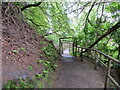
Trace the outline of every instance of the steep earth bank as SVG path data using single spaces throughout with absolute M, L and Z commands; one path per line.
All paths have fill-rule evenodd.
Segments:
M 38 36 L 34 30 L 23 20 L 20 12 L 18 7 L 15 6 L 11 3 L 3 3 L 2 6 L 2 22 L 3 20 L 2 27 L 3 25 L 2 34 L 3 32 L 2 39 L 2 46 L 3 44 L 2 53 L 2 58 L 3 68 L 2 72 L 3 80 L 3 84 L 7 84 L 5 87 L 12 85 L 10 86 L 13 87 L 20 87 L 21 82 L 18 83 L 20 84 L 16 84 L 17 81 L 19 81 L 18 79 L 22 78 L 22 81 L 24 81 L 29 78 L 31 80 L 36 79 L 39 81 L 40 81 L 44 78 L 49 76 L 50 72 L 54 72 L 57 65 L 56 66 L 57 60 L 59 55 L 57 50 L 54 46 L 52 42 L 47 40 L 42 36 Z M 7 83 L 9 79 L 10 80 L 13 80 L 13 78 L 15 82 L 14 83 L 15 85 L 16 86 L 10 84 L 14 81 L 9 81 L 9 83 Z M 43 87 L 43 85 L 38 85 L 41 87 Z M 26 85 L 26 87 L 29 87 L 29 85 Z M 29 82 L 31 83 L 33 81 Z M 30 86 L 33 87 L 35 86 Z

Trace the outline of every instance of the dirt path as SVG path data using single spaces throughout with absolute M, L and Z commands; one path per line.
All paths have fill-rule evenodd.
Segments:
M 93 65 L 90 61 L 86 60 L 83 61 L 83 62 L 78 59 L 78 58 L 70 56 L 63 55 L 61 58 L 60 63 L 61 63 L 58 68 L 57 74 L 53 85 L 52 88 L 100 88 L 104 87 L 104 79 L 105 81 L 104 72 L 103 73 L 102 68 L 98 68 L 98 70 L 95 70 Z

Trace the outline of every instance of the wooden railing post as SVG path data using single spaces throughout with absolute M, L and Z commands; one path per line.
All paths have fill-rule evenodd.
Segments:
M 95 60 L 95 66 L 94 67 L 96 71 L 97 69 L 97 54 L 94 50 L 95 56 L 94 54 Z
M 75 41 L 75 56 L 77 56 L 77 38 Z
M 82 55 L 83 57 L 83 53 L 81 53 L 80 57 L 81 55 L 80 59 L 81 57 L 81 61 L 83 61 Z M 81 48 L 81 52 L 83 52 L 83 48 Z
M 101 54 L 99 52 L 99 60 L 103 60 L 101 58 Z
M 111 59 L 108 59 L 107 69 L 105 82 L 105 89 L 108 87 L 109 79 L 108 75 L 110 75 L 111 65 Z
M 63 53 L 63 43 L 61 43 L 62 49 L 62 55 Z
M 75 43 L 73 39 L 72 49 L 73 57 L 75 53 L 74 51 Z
M 61 41 L 59 37 L 59 52 L 61 55 Z
M 89 49 L 86 53 L 86 56 L 89 57 L 90 51 Z

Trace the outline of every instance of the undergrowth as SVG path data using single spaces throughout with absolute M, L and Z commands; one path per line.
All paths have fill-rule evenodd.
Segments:
M 44 51 L 44 55 L 41 56 L 45 58 L 45 60 L 39 59 L 41 60 L 36 60 L 36 61 L 39 65 L 40 63 L 44 65 L 45 68 L 40 72 L 42 73 L 36 74 L 32 77 L 34 78 L 32 79 L 28 78 L 24 79 L 21 78 L 16 80 L 9 80 L 4 86 L 3 84 L 3 88 L 40 88 L 49 87 L 51 83 L 53 78 L 54 78 L 53 75 L 55 70 L 57 66 L 56 62 L 58 58 L 58 53 L 54 46 L 50 43 L 48 45 L 43 47 L 42 50 L 43 53 Z M 34 66 L 29 65 L 28 70 L 32 72 L 34 70 L 33 67 Z M 41 43 L 43 44 L 46 42 Z

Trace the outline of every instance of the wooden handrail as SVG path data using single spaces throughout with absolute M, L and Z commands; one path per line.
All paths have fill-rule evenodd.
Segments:
M 93 51 L 95 51 L 99 53 L 112 60 L 113 61 L 114 61 L 120 64 L 120 60 L 115 59 L 108 55 L 99 51 L 94 49 Z
M 103 55 L 108 58 L 108 64 L 107 64 L 107 73 L 106 73 L 106 78 L 105 78 L 105 90 L 107 87 L 109 82 L 109 78 L 115 84 L 115 86 L 120 89 L 120 85 L 115 81 L 115 79 L 110 75 L 110 70 L 111 70 L 111 61 L 113 61 L 120 64 L 120 60 L 118 60 L 113 58 L 112 57 L 100 51 L 95 49 L 91 49 L 91 48 L 81 48 L 81 47 L 77 47 L 78 49 L 79 50 L 79 48 L 81 48 L 81 52 L 83 52 L 83 49 L 87 49 L 89 51 L 90 50 L 93 51 L 102 55 Z M 83 60 L 81 56 L 81 60 Z M 95 59 L 97 59 L 96 56 Z M 79 52 L 79 51 L 78 51 Z M 82 55 L 81 55 L 82 56 Z M 106 66 L 106 65 L 105 66 Z
M 94 49 L 87 48 L 83 48 L 81 49 L 86 49 L 97 52 L 101 54 L 110 59 L 113 61 L 114 61 L 120 64 L 120 60 L 115 59 L 108 55 L 98 50 Z M 80 47 L 79 47 L 77 48 L 82 48 Z

